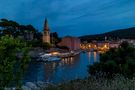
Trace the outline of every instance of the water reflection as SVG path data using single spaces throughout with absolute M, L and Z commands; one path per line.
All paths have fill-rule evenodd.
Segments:
M 94 62 L 96 62 L 97 58 L 97 52 L 93 52 L 94 54 Z
M 25 81 L 30 82 L 41 81 L 47 81 L 56 83 L 61 82 L 67 80 L 69 80 L 74 79 L 78 77 L 79 78 L 83 78 L 87 76 L 88 75 L 87 70 L 87 65 L 91 64 L 91 65 L 95 62 L 99 61 L 99 54 L 96 52 L 90 52 L 86 53 L 81 53 L 81 54 L 76 56 L 76 57 L 67 58 L 63 59 L 62 60 L 57 62 L 41 63 L 37 63 L 33 62 L 30 64 L 25 76 L 24 81 L 27 82 Z

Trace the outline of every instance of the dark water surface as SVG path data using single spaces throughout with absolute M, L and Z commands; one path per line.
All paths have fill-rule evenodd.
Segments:
M 80 53 L 80 54 L 76 56 L 71 58 L 63 59 L 61 61 L 53 62 L 44 63 L 42 62 L 31 62 L 31 64 L 29 66 L 28 70 L 27 70 L 25 75 L 24 82 L 30 82 L 45 81 L 45 82 L 48 81 L 54 83 L 59 83 L 65 81 L 74 79 L 79 78 L 83 78 L 87 76 L 88 75 L 87 68 L 87 67 L 90 63 L 91 65 L 95 62 L 99 62 L 99 53 L 97 52 L 88 52 L 86 53 Z

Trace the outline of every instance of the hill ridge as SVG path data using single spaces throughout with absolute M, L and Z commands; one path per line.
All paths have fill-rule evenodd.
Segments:
M 100 34 L 90 35 L 86 35 L 79 37 L 81 40 L 81 41 L 85 41 L 98 40 L 104 40 L 106 36 L 108 39 L 119 39 L 117 38 L 122 39 L 135 39 L 135 27 L 129 27 L 131 28 L 121 29 L 115 30 L 108 32 Z

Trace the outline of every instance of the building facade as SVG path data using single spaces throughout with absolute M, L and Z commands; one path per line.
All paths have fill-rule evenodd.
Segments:
M 69 48 L 69 50 L 79 50 L 80 48 L 80 39 L 75 37 L 69 36 L 65 36 L 67 37 L 64 37 L 60 43 L 57 45 L 61 46 L 65 46 Z
M 34 39 L 34 33 L 32 32 L 26 32 L 24 35 L 24 39 L 30 41 Z
M 118 48 L 120 44 L 120 42 L 110 42 L 109 44 L 109 48 Z
M 34 40 L 34 33 L 32 32 L 24 32 L 24 34 L 19 35 L 18 38 L 28 41 L 30 41 Z
M 45 19 L 44 27 L 43 34 L 43 43 L 50 43 L 50 32 L 47 19 Z

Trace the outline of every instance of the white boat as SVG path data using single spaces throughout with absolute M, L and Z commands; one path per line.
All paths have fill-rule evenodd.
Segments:
M 39 62 L 46 62 L 57 61 L 61 60 L 61 58 L 57 56 L 52 56 L 51 54 L 45 53 L 40 53 L 39 56 L 40 57 L 36 60 Z
M 44 53 L 40 53 L 39 56 L 40 57 L 36 60 L 39 62 L 46 62 L 47 61 L 50 56 L 51 58 L 51 55 L 49 54 Z
M 36 60 L 39 62 L 45 62 L 58 61 L 62 59 L 60 58 L 55 56 L 52 56 L 48 57 L 38 57 L 40 58 Z
M 37 62 L 46 62 L 48 58 L 49 57 L 39 57 L 37 60 Z
M 49 62 L 52 61 L 58 61 L 62 59 L 60 57 L 52 56 L 54 57 L 50 57 L 46 60 Z

